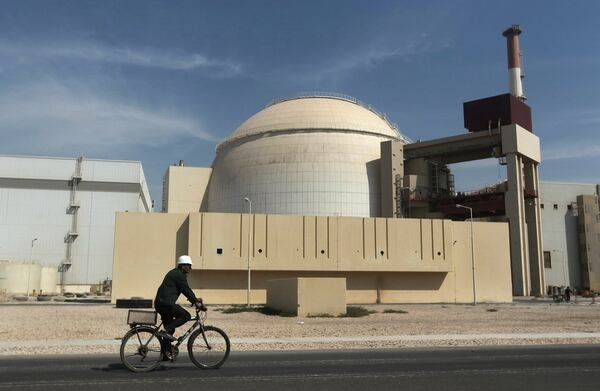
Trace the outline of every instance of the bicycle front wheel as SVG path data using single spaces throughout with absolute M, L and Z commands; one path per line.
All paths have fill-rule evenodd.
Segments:
M 152 327 L 134 327 L 123 337 L 120 352 L 121 361 L 128 369 L 134 372 L 147 372 L 156 368 L 160 363 L 163 356 L 162 345 L 160 340 L 155 334 L 156 329 Z
M 230 351 L 230 340 L 224 331 L 214 326 L 204 326 L 204 334 L 201 329 L 195 331 L 190 337 L 188 344 L 188 351 L 191 361 L 198 367 L 202 369 L 215 369 L 220 367 L 228 358 Z

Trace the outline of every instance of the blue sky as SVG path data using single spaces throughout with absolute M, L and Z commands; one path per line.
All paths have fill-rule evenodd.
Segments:
M 521 40 L 525 75 L 524 88 L 533 111 L 534 131 L 542 140 L 542 180 L 600 183 L 600 29 L 597 18 L 600 13 L 600 2 L 594 1 L 286 1 L 15 1 L 2 2 L 0 26 L 0 154 L 38 155 L 142 160 L 153 198 L 160 204 L 162 176 L 168 165 L 182 159 L 189 165 L 209 166 L 213 161 L 215 145 L 271 100 L 311 91 L 339 92 L 353 96 L 381 110 L 412 139 L 428 139 L 463 133 L 462 102 L 507 92 L 506 42 L 500 33 L 511 24 L 520 24 L 524 31 Z M 504 179 L 504 171 L 494 160 L 454 165 L 458 189 L 469 190 Z

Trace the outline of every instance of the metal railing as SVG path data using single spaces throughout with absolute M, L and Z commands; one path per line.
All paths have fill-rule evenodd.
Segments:
M 296 99 L 309 98 L 329 98 L 347 101 L 358 105 L 372 112 L 385 121 L 391 128 L 395 130 L 398 136 L 407 143 L 412 143 L 413 141 L 401 132 L 397 124 L 389 120 L 385 113 L 379 111 L 372 106 L 361 101 L 349 95 L 338 93 L 314 91 L 316 92 L 302 92 L 297 95 L 276 99 L 268 103 L 264 108 L 267 108 L 276 104 Z

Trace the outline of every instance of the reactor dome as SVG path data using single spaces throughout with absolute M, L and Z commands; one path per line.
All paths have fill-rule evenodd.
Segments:
M 202 209 L 209 212 L 246 212 L 248 207 L 244 198 L 251 200 L 253 213 L 358 216 L 367 217 L 380 215 L 380 173 L 379 168 L 380 142 L 388 140 L 406 140 L 400 133 L 397 127 L 388 121 L 384 115 L 350 97 L 334 95 L 306 95 L 274 102 L 248 119 L 218 146 L 211 177 Z

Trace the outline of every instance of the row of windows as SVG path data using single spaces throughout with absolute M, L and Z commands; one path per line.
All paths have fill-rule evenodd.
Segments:
M 567 207 L 568 210 L 572 210 L 573 209 L 573 205 L 572 204 L 568 204 Z M 554 210 L 558 210 L 558 204 L 553 204 L 553 208 Z M 540 208 L 543 209 L 545 208 L 545 204 L 541 203 L 543 204 L 540 204 Z

